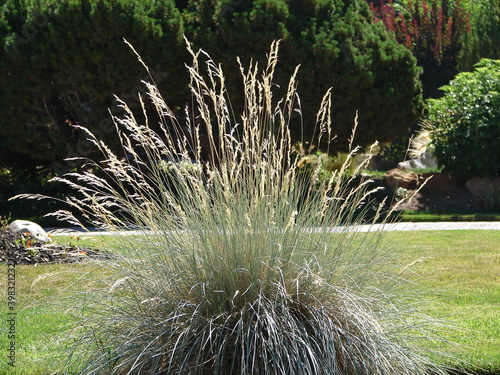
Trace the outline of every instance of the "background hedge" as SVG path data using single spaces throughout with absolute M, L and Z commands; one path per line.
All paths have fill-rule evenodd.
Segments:
M 75 156 L 89 156 L 91 147 L 70 125 L 78 122 L 112 143 L 114 129 L 108 110 L 118 111 L 114 104 L 114 94 L 129 102 L 132 107 L 138 107 L 137 93 L 140 89 L 141 79 L 148 78 L 144 69 L 128 46 L 124 43 L 123 37 L 132 43 L 152 70 L 168 99 L 176 99 L 180 90 L 185 90 L 187 83 L 183 73 L 183 23 L 180 13 L 172 0 L 154 1 L 130 0 L 65 0 L 56 2 L 37 0 L 6 1 L 0 23 L 3 28 L 0 53 L 0 134 L 2 138 L 0 157 L 4 165 L 51 165 L 60 168 L 63 158 Z M 167 90 L 169 86 L 176 87 L 175 91 Z
M 333 121 L 339 149 L 343 148 L 352 128 L 355 112 L 359 110 L 360 124 L 356 142 L 365 145 L 377 140 L 389 141 L 416 123 L 422 108 L 419 70 L 411 53 L 380 25 L 374 22 L 368 6 L 363 0 L 196 0 L 184 1 L 162 0 L 63 0 L 56 2 L 45 0 L 6 0 L 0 18 L 1 41 L 0 58 L 0 159 L 3 166 L 24 165 L 48 165 L 60 172 L 66 167 L 62 160 L 69 156 L 90 156 L 90 146 L 69 124 L 76 123 L 84 125 L 113 144 L 113 129 L 107 109 L 117 111 L 113 104 L 114 93 L 138 108 L 136 95 L 140 88 L 140 80 L 149 78 L 123 40 L 129 40 L 150 67 L 166 99 L 180 114 L 190 99 L 185 69 L 186 55 L 182 34 L 186 35 L 197 47 L 202 47 L 217 60 L 230 67 L 224 71 L 233 73 L 226 78 L 234 92 L 230 94 L 236 110 L 244 105 L 239 95 L 241 80 L 235 58 L 239 55 L 245 65 L 252 59 L 263 60 L 272 40 L 282 39 L 278 84 L 290 75 L 297 64 L 302 64 L 298 78 L 305 131 L 302 135 L 299 119 L 294 126 L 294 139 L 310 139 L 314 128 L 315 114 L 322 96 L 328 88 L 333 87 Z
M 500 2 L 490 0 L 477 0 L 471 3 L 471 18 L 472 28 L 471 33 L 467 34 L 463 42 L 463 47 L 461 55 L 461 70 L 473 70 L 474 66 L 481 58 L 500 59 Z

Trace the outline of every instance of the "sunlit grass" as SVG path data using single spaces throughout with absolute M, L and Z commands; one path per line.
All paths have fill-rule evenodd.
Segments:
M 87 262 L 87 264 L 58 264 L 20 265 L 16 267 L 16 296 L 17 302 L 15 310 L 16 327 L 15 340 L 16 354 L 15 369 L 8 365 L 7 350 L 10 344 L 6 331 L 7 327 L 3 320 L 1 327 L 0 346 L 2 354 L 0 358 L 0 374 L 37 375 L 46 375 L 61 369 L 64 358 L 63 353 L 68 350 L 65 333 L 75 326 L 74 313 L 67 299 L 76 291 L 80 291 L 82 287 L 89 288 L 95 287 L 99 279 L 106 274 L 98 271 L 99 266 Z M 2 277 L 0 281 L 0 299 L 6 302 L 7 284 L 6 272 L 2 272 Z M 7 305 L 2 303 L 0 313 L 1 317 L 7 317 Z M 86 277 L 90 272 L 94 273 L 94 279 Z M 2 265 L 1 269 L 6 269 L 6 265 Z
M 425 307 L 430 315 L 456 324 L 460 329 L 447 331 L 448 338 L 458 345 L 448 345 L 445 350 L 459 356 L 454 365 L 462 364 L 469 369 L 484 369 L 485 374 L 500 374 L 500 284 L 498 279 L 500 262 L 498 248 L 500 241 L 500 231 L 426 231 L 390 233 L 385 240 L 390 242 L 399 264 L 410 267 L 417 275 L 417 285 L 434 292 L 433 303 Z M 57 371 L 63 362 L 53 360 L 66 349 L 65 331 L 74 326 L 72 311 L 66 309 L 70 306 L 67 299 L 75 288 L 75 283 L 80 285 L 77 289 L 93 286 L 92 278 L 80 278 L 91 270 L 95 279 L 106 277 L 103 270 L 95 270 L 95 264 L 59 264 L 55 265 L 17 266 L 19 303 L 18 308 L 18 346 L 17 374 L 28 375 L 45 375 Z M 16 374 L 7 366 L 4 355 L 0 359 L 0 374 Z M 0 281 L 1 298 L 5 299 L 6 281 L 4 276 Z M 3 330 L 0 340 L 2 353 L 7 344 Z M 95 243 L 92 234 L 90 243 Z M 112 237 L 105 238 L 113 242 Z
M 402 232 L 390 234 L 387 239 L 394 244 L 394 248 L 405 262 L 414 263 L 412 267 L 419 276 L 422 285 L 439 293 L 434 302 L 426 308 L 430 315 L 442 317 L 451 323 L 463 328 L 459 330 L 450 330 L 447 334 L 450 340 L 458 344 L 447 346 L 446 351 L 460 356 L 465 367 L 482 369 L 494 375 L 500 373 L 500 231 L 427 231 L 415 233 Z

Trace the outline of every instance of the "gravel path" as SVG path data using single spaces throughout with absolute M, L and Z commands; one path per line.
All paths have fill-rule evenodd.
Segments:
M 387 224 L 383 225 L 385 230 L 394 231 L 412 231 L 435 230 L 500 230 L 500 222 L 428 222 L 416 223 L 400 222 L 402 223 Z M 375 224 L 372 229 L 378 229 L 379 224 Z M 371 226 L 361 226 L 364 228 L 368 228 Z
M 438 230 L 500 230 L 500 221 L 494 222 L 433 222 L 413 223 L 405 222 L 386 224 L 362 225 L 353 227 L 354 230 L 362 232 L 379 230 L 396 231 L 415 231 Z M 53 229 L 48 232 L 52 235 L 74 235 L 78 234 L 93 235 L 111 235 L 115 233 L 91 229 L 86 232 L 80 228 L 70 228 L 66 229 Z M 142 232 L 131 230 L 122 232 L 122 234 L 131 235 L 142 233 Z

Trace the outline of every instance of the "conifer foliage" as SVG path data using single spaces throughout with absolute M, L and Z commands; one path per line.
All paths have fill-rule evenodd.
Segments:
M 119 111 L 115 104 L 114 95 L 120 95 L 134 108 L 138 108 L 137 94 L 141 81 L 148 76 L 123 40 L 125 38 L 135 45 L 145 61 L 149 63 L 159 85 L 164 89 L 166 83 L 175 86 L 187 85 L 187 80 L 182 82 L 178 80 L 184 70 L 182 57 L 178 47 L 184 45 L 181 16 L 172 0 L 158 2 L 137 0 L 71 0 L 55 1 L 36 0 L 14 1 L 8 0 L 0 11 L 0 28 L 4 30 L 0 35 L 0 136 L 3 140 L 0 150 L 1 160 L 7 164 L 15 157 L 21 164 L 50 165 L 53 161 L 76 156 L 89 156 L 90 144 L 69 125 L 78 123 L 87 127 L 112 144 L 117 144 L 110 140 L 114 127 L 109 118 L 109 109 L 117 115 Z
M 233 67 L 226 76 L 230 88 L 240 83 L 238 66 L 233 56 L 239 56 L 244 63 L 263 55 L 272 40 L 279 39 L 283 40 L 280 59 L 281 75 L 276 79 L 282 84 L 299 64 L 298 79 L 304 123 L 291 123 L 292 134 L 296 140 L 311 140 L 314 133 L 314 116 L 322 97 L 328 89 L 332 88 L 332 108 L 338 148 L 346 148 L 356 111 L 359 112 L 359 130 L 356 141 L 363 146 L 376 141 L 390 141 L 398 134 L 404 133 L 419 118 L 421 107 L 421 89 L 418 70 L 411 52 L 396 42 L 383 26 L 374 22 L 368 6 L 364 1 L 340 0 L 262 0 L 246 1 L 224 0 L 215 1 L 205 0 L 196 1 L 192 0 L 185 11 L 185 19 L 191 23 L 185 28 L 192 31 L 191 40 L 198 46 L 208 51 L 218 61 L 222 61 L 224 65 Z
M 154 80 L 178 116 L 183 116 L 185 106 L 191 102 L 185 65 L 188 61 L 182 35 L 226 66 L 228 92 L 235 107 L 244 107 L 243 96 L 238 97 L 241 79 L 236 56 L 244 63 L 261 60 L 273 40 L 282 39 L 282 53 L 279 60 L 281 76 L 276 79 L 283 92 L 285 79 L 301 64 L 297 78 L 301 94 L 301 116 L 293 116 L 291 125 L 292 135 L 295 141 L 309 141 L 318 130 L 314 126 L 318 103 L 330 87 L 337 151 L 346 147 L 356 112 L 359 112 L 359 130 L 356 142 L 362 146 L 376 141 L 389 141 L 405 131 L 417 121 L 422 107 L 419 70 L 410 51 L 396 42 L 383 26 L 374 21 L 368 6 L 363 0 L 256 0 L 248 1 L 236 0 L 164 1 L 144 0 L 64 0 L 56 2 L 45 0 L 8 1 L 1 6 L 0 17 L 0 134 L 3 140 L 0 146 L 0 160 L 7 165 L 14 159 L 28 165 L 58 165 L 66 157 L 89 156 L 90 146 L 81 132 L 75 131 L 71 124 L 82 125 L 107 140 L 111 147 L 119 147 L 108 114 L 120 115 L 113 95 L 123 98 L 138 115 L 142 115 L 136 95 L 142 79 L 150 80 L 122 39 L 127 39 L 137 50 L 151 70 Z

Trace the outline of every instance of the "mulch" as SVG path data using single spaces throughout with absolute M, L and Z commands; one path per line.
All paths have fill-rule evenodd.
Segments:
M 7 230 L 0 230 L 0 262 L 9 262 L 10 264 L 21 265 L 29 264 L 34 265 L 38 264 L 59 263 L 75 263 L 84 262 L 92 259 L 97 260 L 106 260 L 112 258 L 112 254 L 95 249 L 81 246 L 63 245 L 55 243 L 42 243 L 34 240 L 21 234 L 14 234 Z

